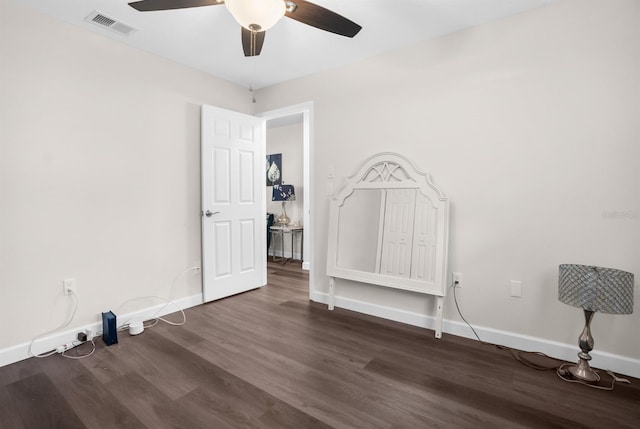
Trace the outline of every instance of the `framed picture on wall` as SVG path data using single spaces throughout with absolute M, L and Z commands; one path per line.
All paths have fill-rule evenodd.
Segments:
M 266 186 L 280 185 L 282 182 L 282 153 L 278 154 L 272 154 L 266 156 Z

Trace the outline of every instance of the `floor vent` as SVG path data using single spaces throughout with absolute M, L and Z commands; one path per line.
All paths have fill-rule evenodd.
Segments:
M 97 11 L 93 11 L 90 15 L 85 18 L 85 20 L 99 26 L 110 30 L 114 32 L 127 37 L 138 30 L 122 22 L 107 16 Z

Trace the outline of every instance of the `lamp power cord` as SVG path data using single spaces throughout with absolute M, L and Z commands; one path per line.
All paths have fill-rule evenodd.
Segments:
M 476 338 L 481 344 L 495 347 L 501 350 L 505 350 L 509 351 L 513 358 L 522 364 L 530 368 L 541 371 L 550 370 L 555 370 L 558 377 L 567 382 L 582 384 L 591 388 L 610 391 L 614 389 L 616 382 L 630 384 L 630 380 L 616 376 L 610 369 L 605 372 L 611 377 L 611 381 L 610 385 L 601 385 L 589 383 L 573 377 L 569 371 L 565 368 L 573 364 L 573 363 L 551 357 L 541 352 L 524 351 L 516 350 L 506 346 L 486 342 L 482 340 L 474 328 L 465 318 L 460 308 L 457 297 L 456 292 L 458 281 L 454 281 L 452 285 L 454 301 L 457 310 L 460 317 L 471 330 Z M 526 355 L 531 355 L 545 358 L 554 362 L 554 364 L 548 366 L 538 364 L 527 358 Z

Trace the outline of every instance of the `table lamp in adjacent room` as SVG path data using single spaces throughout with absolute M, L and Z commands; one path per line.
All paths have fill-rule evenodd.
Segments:
M 634 274 L 616 269 L 572 264 L 560 264 L 559 269 L 559 280 L 558 299 L 563 303 L 584 309 L 585 326 L 579 338 L 579 345 L 581 352 L 577 354 L 580 359 L 578 363 L 567 368 L 570 373 L 577 379 L 592 383 L 599 381 L 599 375 L 588 365 L 591 358 L 589 352 L 593 349 L 594 341 L 590 331 L 590 323 L 596 311 L 613 314 L 632 314 L 633 308 Z
M 286 213 L 285 206 L 286 201 L 295 201 L 295 191 L 293 185 L 274 185 L 272 195 L 272 201 L 282 201 L 282 213 L 275 222 L 281 226 L 288 225 L 290 222 L 290 220 Z

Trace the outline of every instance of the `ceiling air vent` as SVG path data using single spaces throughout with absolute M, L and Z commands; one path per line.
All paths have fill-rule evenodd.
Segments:
M 107 16 L 97 11 L 93 11 L 90 15 L 85 18 L 85 20 L 99 26 L 124 36 L 129 36 L 138 30 L 122 22 Z

